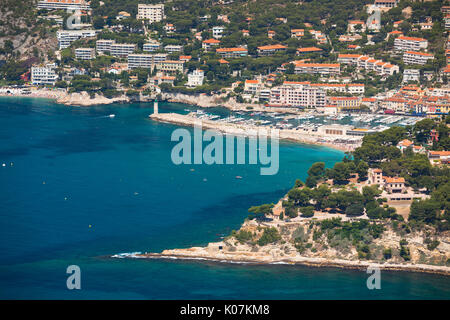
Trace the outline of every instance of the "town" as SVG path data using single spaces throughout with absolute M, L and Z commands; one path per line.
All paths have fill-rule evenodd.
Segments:
M 257 123 L 278 128 L 306 131 L 310 134 L 318 133 L 333 143 L 342 141 L 353 149 L 359 145 L 364 135 L 383 130 L 393 125 L 412 125 L 424 117 L 441 117 L 448 114 L 450 87 L 448 83 L 450 49 L 448 30 L 450 26 L 450 5 L 445 1 L 432 1 L 425 7 L 413 1 L 381 0 L 350 3 L 340 9 L 351 13 L 350 20 L 341 16 L 318 19 L 307 18 L 305 12 L 322 10 L 316 5 L 285 0 L 276 13 L 266 14 L 244 1 L 207 1 L 202 4 L 192 2 L 170 1 L 150 4 L 130 1 L 123 5 L 109 1 L 62 0 L 41 0 L 31 9 L 37 20 L 36 28 L 48 44 L 42 52 L 34 46 L 31 56 L 10 40 L 5 40 L 1 54 L 6 57 L 0 70 L 2 76 L 0 94 L 40 96 L 54 98 L 67 103 L 83 105 L 129 101 L 148 101 L 166 99 L 182 94 L 193 104 L 202 99 L 209 99 L 206 104 L 232 106 L 235 110 L 252 111 L 275 116 Z M 300 121 L 292 123 L 278 114 L 295 114 Z M 233 117 L 219 121 L 239 123 L 240 119 Z M 38 35 L 31 43 L 40 41 Z M 324 119 L 317 123 L 310 119 Z

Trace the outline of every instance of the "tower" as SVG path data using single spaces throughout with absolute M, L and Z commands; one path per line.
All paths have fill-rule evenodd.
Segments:
M 158 101 L 159 100 L 155 99 L 154 104 L 154 110 L 153 114 L 158 114 Z

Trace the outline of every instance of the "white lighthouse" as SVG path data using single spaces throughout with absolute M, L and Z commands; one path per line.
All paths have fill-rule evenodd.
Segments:
M 158 101 L 159 100 L 155 99 L 154 104 L 154 110 L 153 114 L 158 114 Z

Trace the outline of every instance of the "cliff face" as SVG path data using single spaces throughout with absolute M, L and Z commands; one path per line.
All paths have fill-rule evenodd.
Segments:
M 3 23 L 0 24 L 0 49 L 2 46 L 4 50 L 0 50 L 0 59 L 9 59 L 14 55 L 20 60 L 26 60 L 41 56 L 45 61 L 47 58 L 47 54 L 57 48 L 57 41 L 55 35 L 49 31 L 49 27 L 43 24 L 37 17 L 37 12 L 35 9 L 37 0 L 2 0 L 0 3 L 0 19 Z
M 82 92 L 80 93 L 74 93 L 62 95 L 57 101 L 58 103 L 70 105 L 87 106 L 101 104 L 106 104 L 122 102 L 128 102 L 129 98 L 124 95 L 116 97 L 110 99 L 105 97 L 101 95 L 96 94 L 94 98 L 91 98 L 87 92 Z
M 311 219 L 303 219 L 302 221 L 287 223 L 259 223 L 254 220 L 245 222 L 237 233 L 220 242 L 212 243 L 205 247 L 196 247 L 185 249 L 164 250 L 158 257 L 171 257 L 235 262 L 272 263 L 284 263 L 347 267 L 351 268 L 379 264 L 382 268 L 398 270 L 402 269 L 409 270 L 450 274 L 450 267 L 448 263 L 450 256 L 450 235 L 447 233 L 439 235 L 439 243 L 436 248 L 429 249 L 426 239 L 431 230 L 406 233 L 393 230 L 388 223 L 383 224 L 386 229 L 378 239 L 372 239 L 368 247 L 370 254 L 365 257 L 361 257 L 361 249 L 354 246 L 351 239 L 333 236 L 327 232 L 320 234 L 321 230 Z M 275 227 L 280 235 L 279 240 L 265 245 L 259 245 L 258 240 L 263 235 L 265 228 Z M 401 256 L 402 249 L 400 244 L 400 240 L 405 240 L 409 243 L 405 246 L 409 254 L 409 259 L 404 259 L 405 255 Z M 242 231 L 248 232 L 253 236 L 245 241 L 238 240 Z M 386 249 L 390 249 L 390 256 L 387 255 Z M 152 253 L 147 255 L 153 257 Z

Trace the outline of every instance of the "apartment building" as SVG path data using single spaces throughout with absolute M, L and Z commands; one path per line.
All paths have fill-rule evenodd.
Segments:
M 244 94 L 253 95 L 257 95 L 261 89 L 262 87 L 262 83 L 258 80 L 245 80 L 244 87 Z
M 171 73 L 175 72 L 179 72 L 182 73 L 184 69 L 184 63 L 183 61 L 179 61 L 165 60 L 166 61 L 157 62 L 156 64 L 156 68 L 158 71 Z
M 416 69 L 404 69 L 403 74 L 403 80 L 401 80 L 405 83 L 411 81 L 419 81 L 420 77 L 420 70 Z
M 220 40 L 219 40 L 212 38 L 210 39 L 204 40 L 202 43 L 202 48 L 206 51 L 211 51 L 212 49 L 220 44 Z
M 111 47 L 114 43 L 115 45 L 115 40 L 97 40 L 96 43 L 96 51 L 104 53 L 105 52 L 111 52 Z
M 342 111 L 343 109 L 350 110 L 358 109 L 360 107 L 361 103 L 361 99 L 358 97 L 330 97 L 329 100 L 329 104 L 337 107 L 338 112 Z
M 317 73 L 322 75 L 326 75 L 339 74 L 340 72 L 340 64 L 330 64 L 312 63 L 294 62 L 295 66 L 295 74 L 305 74 L 303 73 L 311 74 L 315 74 Z
M 373 71 L 378 74 L 383 75 L 389 76 L 399 72 L 399 67 L 383 61 L 381 60 L 377 60 L 368 56 L 361 55 L 355 54 L 338 54 L 338 62 L 345 64 L 351 64 L 355 65 L 359 68 L 363 68 L 369 71 Z
M 159 50 L 161 48 L 161 44 L 160 43 L 155 41 L 155 42 L 144 43 L 143 46 L 143 51 L 147 52 L 151 52 Z
M 400 51 L 419 51 L 425 49 L 427 49 L 428 45 L 428 41 L 426 39 L 413 37 L 399 36 L 394 41 L 394 46 L 395 50 Z
M 57 31 L 57 39 L 58 41 L 59 49 L 64 49 L 70 46 L 72 42 L 73 42 L 82 38 L 86 38 L 95 37 L 96 35 L 96 30 L 61 30 Z
M 148 68 L 148 69 L 152 68 L 153 64 L 153 55 L 149 54 L 129 54 L 128 57 L 128 69 L 141 68 Z
M 55 85 L 56 82 L 58 78 L 58 76 L 55 71 L 56 64 L 47 64 L 47 65 L 35 66 L 34 65 L 31 69 L 31 80 L 32 84 L 37 85 Z
M 81 60 L 90 60 L 95 58 L 95 49 L 93 48 L 76 48 L 75 51 L 75 58 Z
M 113 43 L 111 46 L 110 50 L 110 54 L 113 56 L 120 57 L 125 57 L 132 53 L 136 50 L 136 44 L 121 44 Z
M 183 51 L 183 46 L 179 45 L 166 45 L 164 48 L 165 51 L 170 53 L 181 52 Z
M 325 83 L 314 83 L 310 84 L 313 87 L 317 87 L 322 89 L 325 91 L 330 91 L 337 92 L 348 93 L 356 95 L 360 95 L 364 94 L 365 90 L 365 86 L 364 84 L 352 83 L 347 84 Z
M 358 60 L 361 56 L 360 54 L 339 54 L 338 57 L 337 61 L 344 64 L 356 64 Z
M 84 0 L 40 0 L 42 1 L 38 1 L 37 8 L 38 9 L 56 10 L 60 9 L 65 10 L 90 10 L 90 6 L 89 3 Z
M 425 65 L 430 59 L 434 59 L 434 55 L 432 54 L 422 52 L 410 51 L 405 51 L 403 55 L 403 62 L 406 64 L 412 64 Z
M 271 89 L 270 97 L 269 101 L 270 105 L 285 106 L 290 107 L 313 108 L 324 107 L 326 102 L 326 95 L 324 90 L 320 88 L 312 87 L 308 83 L 300 82 L 285 82 L 283 85 L 272 88 Z
M 151 23 L 158 22 L 164 19 L 165 18 L 164 11 L 164 4 L 138 4 L 138 13 L 136 18 L 138 19 L 147 20 Z
M 261 46 L 257 47 L 257 50 L 258 56 L 268 56 L 273 54 L 279 52 L 285 51 L 287 48 L 288 47 L 280 44 L 275 44 L 277 45 L 271 45 Z
M 216 52 L 222 56 L 222 58 L 236 58 L 246 56 L 248 55 L 248 50 L 245 48 L 220 48 L 216 49 Z

